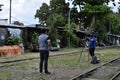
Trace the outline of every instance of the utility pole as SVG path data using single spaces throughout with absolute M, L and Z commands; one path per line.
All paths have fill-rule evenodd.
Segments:
M 68 28 L 70 32 L 70 15 L 71 9 L 69 9 L 68 18 Z M 70 46 L 70 35 L 69 33 L 68 45 L 69 48 Z
M 68 0 L 69 4 L 69 8 L 68 15 L 68 29 L 70 32 L 70 18 L 72 5 L 72 1 L 70 0 Z M 71 45 L 70 43 L 71 43 L 70 39 L 70 35 L 69 33 L 68 40 L 68 47 L 72 46 Z
M 10 9 L 9 18 L 9 22 L 11 25 L 11 6 L 12 0 L 10 0 Z
M 4 4 L 0 4 L 0 11 L 2 11 L 2 8 L 1 8 L 3 5 Z

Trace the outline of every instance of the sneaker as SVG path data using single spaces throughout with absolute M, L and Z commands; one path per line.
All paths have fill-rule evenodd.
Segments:
M 46 74 L 51 74 L 51 73 L 47 71 L 47 72 L 44 73 Z
M 43 73 L 39 71 L 40 74 L 44 74 Z
M 44 72 L 40 71 L 38 72 L 41 74 Z
M 97 61 L 91 61 L 91 64 L 96 64 L 100 63 L 100 60 L 95 60 Z

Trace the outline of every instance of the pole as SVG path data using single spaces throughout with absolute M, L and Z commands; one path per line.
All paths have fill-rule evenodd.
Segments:
M 9 22 L 11 25 L 11 6 L 12 0 L 10 0 L 10 9 L 9 18 Z
M 68 29 L 70 32 L 70 15 L 72 7 L 72 0 L 68 0 L 69 4 L 69 8 L 68 17 Z M 70 47 L 71 46 L 70 41 L 70 35 L 69 33 L 68 40 L 68 47 Z
M 1 8 L 3 5 L 4 4 L 0 4 L 0 11 L 2 11 L 2 8 Z
M 71 10 L 70 8 L 68 15 L 68 28 L 70 32 L 70 14 Z M 70 36 L 69 34 L 68 45 L 70 48 Z

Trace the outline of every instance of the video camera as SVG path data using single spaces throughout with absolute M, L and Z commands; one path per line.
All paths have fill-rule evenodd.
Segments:
M 84 33 L 85 38 L 86 37 L 90 37 L 91 35 L 92 34 Z
M 86 37 L 90 37 L 94 35 L 94 36 L 98 33 L 96 32 L 92 31 L 89 33 L 85 33 L 84 31 L 84 36 Z

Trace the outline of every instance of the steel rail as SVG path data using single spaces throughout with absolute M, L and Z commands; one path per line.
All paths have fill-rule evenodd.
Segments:
M 2 61 L 2 62 L 0 60 L 0 63 L 8 63 L 16 62 L 28 60 L 31 60 L 41 58 L 39 57 L 31 57 L 33 58 L 29 58 L 19 59 L 6 61 Z M 70 54 L 70 55 L 73 54 L 79 54 L 81 52 L 77 51 L 74 51 L 76 52 L 70 52 L 62 54 L 50 55 L 50 57 L 57 56 L 67 55 Z M 86 49 L 84 52 L 86 52 L 88 50 Z M 104 49 L 102 48 L 96 48 L 99 49 Z M 106 47 L 109 48 L 111 47 Z
M 81 79 L 86 77 L 87 74 L 88 76 L 88 74 L 93 72 L 94 71 L 95 71 L 99 68 L 113 62 L 119 59 L 120 59 L 120 57 L 119 57 L 115 59 L 103 64 L 99 66 L 93 67 L 95 68 L 89 69 L 89 70 L 82 73 L 78 76 L 76 76 L 70 80 L 81 80 Z
M 31 57 L 33 58 L 29 58 L 17 59 L 13 60 L 5 61 L 0 62 L 2 64 L 10 63 L 10 64 L 6 66 L 13 66 L 14 64 L 12 63 L 24 61 L 28 60 L 39 59 L 41 57 Z M 75 55 L 79 53 L 78 51 L 74 52 L 71 52 L 63 54 L 50 55 L 50 59 L 52 57 L 58 56 L 69 55 L 73 54 L 71 55 Z M 3 67 L 7 65 L 5 65 L 0 65 L 0 67 Z
M 116 78 L 120 75 L 120 71 L 119 71 L 109 80 L 116 80 Z
M 27 60 L 31 60 L 41 58 L 39 57 L 31 57 L 33 58 L 28 58 L 18 59 L 5 61 L 0 62 L 1 63 L 7 63 L 18 62 Z M 58 56 L 67 55 L 75 54 L 79 53 L 78 50 L 77 52 L 73 52 L 62 54 L 50 55 L 50 57 Z

